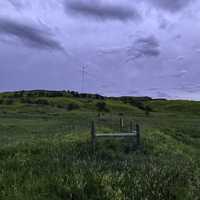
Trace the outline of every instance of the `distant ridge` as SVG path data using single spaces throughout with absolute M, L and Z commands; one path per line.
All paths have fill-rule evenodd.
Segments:
M 36 96 L 43 97 L 41 96 L 56 97 L 71 96 L 79 98 L 89 98 L 104 99 L 123 100 L 132 100 L 130 99 L 137 101 L 146 101 L 157 100 L 159 101 L 168 100 L 164 98 L 154 98 L 156 99 L 146 96 L 121 96 L 117 97 L 111 96 L 110 97 L 97 94 L 93 93 L 79 93 L 78 91 L 64 90 L 49 90 L 37 89 L 35 90 L 22 90 L 16 91 L 0 92 L 0 94 L 12 94 L 18 97 L 25 95 L 26 96 Z

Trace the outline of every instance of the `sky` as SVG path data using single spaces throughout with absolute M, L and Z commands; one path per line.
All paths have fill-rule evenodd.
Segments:
M 60 90 L 74 90 L 82 92 L 97 93 L 110 96 L 150 96 L 155 98 L 184 99 L 200 100 L 200 1 L 196 0 L 44 0 L 0 0 L 0 91 L 28 90 L 37 89 Z

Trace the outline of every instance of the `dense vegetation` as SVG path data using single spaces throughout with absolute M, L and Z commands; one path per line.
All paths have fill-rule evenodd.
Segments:
M 71 91 L 41 91 L 23 91 L 0 94 L 0 199 L 30 200 L 61 199 L 109 200 L 142 199 L 181 199 L 191 200 L 199 199 L 200 191 L 200 102 L 182 101 L 153 100 L 147 97 L 133 97 L 107 98 L 99 95 L 81 94 Z M 97 143 L 96 152 L 92 152 L 90 141 L 90 124 L 92 120 L 96 120 L 97 131 L 110 132 L 119 131 L 119 118 L 124 118 L 125 124 L 124 131 L 128 130 L 130 122 L 139 123 L 142 128 L 142 145 L 138 148 L 134 148 L 133 141 L 109 140 L 102 140 Z

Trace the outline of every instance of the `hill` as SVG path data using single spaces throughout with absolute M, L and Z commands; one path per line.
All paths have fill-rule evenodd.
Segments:
M 0 185 L 0 199 L 39 199 L 43 200 L 48 199 L 120 199 L 199 199 L 200 193 L 200 102 L 159 99 L 154 99 L 147 97 L 105 97 L 95 94 L 82 94 L 72 91 L 52 91 L 36 90 L 34 91 L 23 91 L 3 93 L 0 94 Z M 98 132 L 120 132 L 119 124 L 120 118 L 124 119 L 124 131 L 128 131 L 131 120 L 141 126 L 141 146 L 135 150 L 131 148 L 132 141 L 120 140 L 103 140 L 98 142 L 95 153 L 91 150 L 90 137 L 91 120 L 95 120 Z

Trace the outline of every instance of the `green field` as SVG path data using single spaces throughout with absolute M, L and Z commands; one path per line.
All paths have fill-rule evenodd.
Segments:
M 200 102 L 187 101 L 145 100 L 127 102 L 121 99 L 85 97 L 76 97 L 76 95 L 69 94 L 54 96 L 28 92 L 23 94 L 7 93 L 0 94 L 0 199 L 5 200 L 66 200 L 70 199 L 77 200 L 127 200 L 131 199 L 142 200 L 177 199 L 196 200 L 200 199 Z M 97 131 L 106 133 L 119 132 L 119 121 L 122 117 L 125 123 L 124 131 L 129 131 L 130 120 L 141 126 L 141 147 L 132 148 L 133 141 L 128 140 L 102 140 L 98 141 L 95 152 L 92 151 L 90 140 L 90 131 L 91 121 L 95 120 Z M 106 109 L 99 110 L 97 104 L 105 101 Z M 151 112 L 147 114 L 141 106 L 150 106 Z

